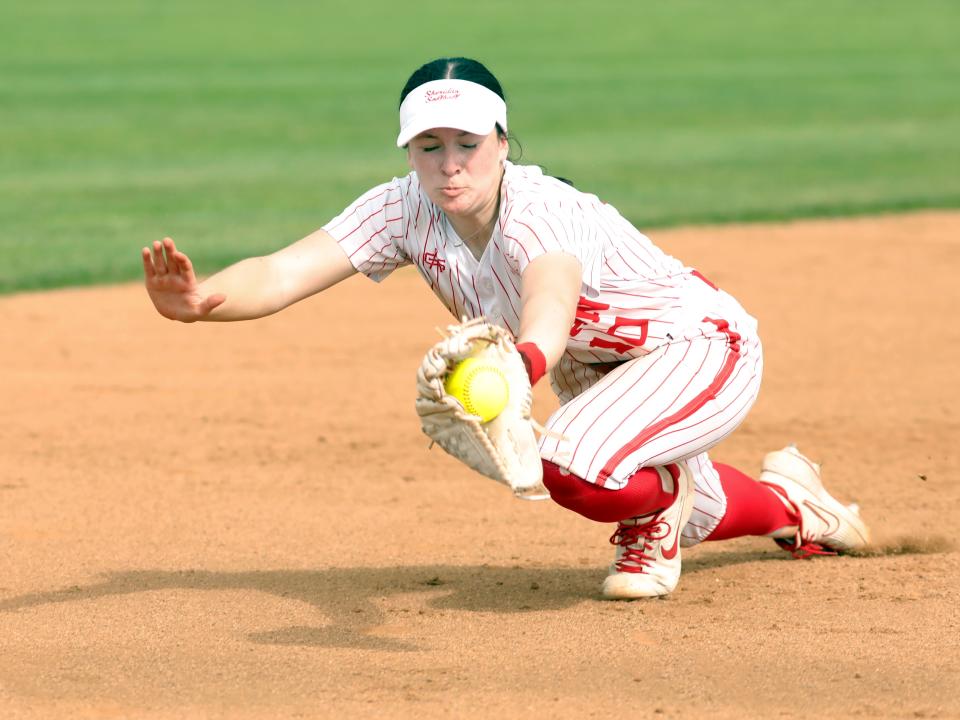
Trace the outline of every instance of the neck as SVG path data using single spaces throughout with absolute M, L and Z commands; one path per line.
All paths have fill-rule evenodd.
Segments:
M 465 226 L 462 219 L 450 218 L 450 222 L 459 237 L 471 250 L 478 257 L 482 253 L 492 236 L 493 229 L 496 219 L 496 215 L 493 215 L 490 219 L 478 225 L 474 223 Z
M 458 235 L 477 257 L 481 254 L 490 240 L 499 212 L 499 183 L 496 193 L 492 195 L 489 201 L 478 211 L 468 216 L 448 216 L 449 221 Z

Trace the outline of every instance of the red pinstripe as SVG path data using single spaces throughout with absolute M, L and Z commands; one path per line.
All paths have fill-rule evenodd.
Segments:
M 567 425 L 561 433 L 563 435 L 569 426 L 583 410 L 589 407 L 596 415 L 593 421 L 583 430 L 571 457 L 571 461 L 575 458 L 585 437 L 599 420 L 604 413 L 629 394 L 631 390 L 639 384 L 649 371 L 666 358 L 666 352 L 644 369 L 638 378 L 632 382 L 630 386 L 620 392 L 619 396 L 605 406 L 602 411 L 598 412 L 593 408 L 602 395 L 616 386 L 612 384 L 605 388 L 581 408 L 573 419 Z M 657 392 L 683 362 L 689 350 L 687 346 L 683 356 L 667 374 L 659 386 L 655 389 L 638 405 L 642 405 Z M 591 466 L 595 459 L 596 453 L 590 462 Z
M 584 383 L 586 383 L 586 369 L 581 367 L 582 374 L 582 378 L 579 380 L 576 376 L 576 370 L 574 370 L 573 375 L 573 380 L 576 382 L 581 394 L 585 388 Z
M 421 259 L 426 252 L 427 247 L 429 243 L 430 237 L 433 232 L 435 227 L 433 214 L 431 212 L 429 223 L 420 252 L 415 260 L 419 266 L 421 262 Z M 431 289 L 437 287 L 428 272 L 425 272 L 423 276 L 428 278 Z
M 527 259 L 528 264 L 530 262 L 530 258 L 529 254 L 523 245 L 520 240 L 510 235 L 504 235 L 505 238 L 514 241 L 517 245 L 523 252 Z
M 594 351 L 581 348 L 577 348 L 577 351 L 586 355 L 592 358 L 596 363 L 601 364 L 607 362 L 607 361 Z
M 475 277 L 471 276 L 471 282 L 475 295 L 477 302 L 477 315 L 478 317 L 483 315 L 483 307 L 477 290 L 475 281 Z
M 695 505 L 694 504 L 694 509 L 698 512 L 709 517 L 719 521 L 723 518 L 718 517 Z M 707 497 L 710 497 L 703 492 L 699 485 L 696 490 L 698 494 L 701 494 Z M 720 503 L 720 501 L 715 498 L 711 497 L 715 502 Z
M 491 266 L 491 272 L 503 290 L 506 297 L 511 310 L 514 314 L 514 315 L 519 321 L 519 314 L 515 308 L 509 292 L 507 290 L 499 276 Z
M 418 254 L 418 259 L 426 252 L 427 246 L 429 242 L 430 236 L 433 230 L 434 226 L 434 216 L 431 211 L 427 228 L 420 250 Z
M 616 254 L 631 272 L 635 275 L 637 275 L 637 271 L 628 263 L 621 253 L 618 248 L 616 251 Z M 621 273 L 616 273 L 619 275 Z
M 521 298 L 521 293 L 519 288 L 517 288 L 513 280 L 513 273 L 507 273 L 507 278 L 517 298 Z M 495 238 L 491 238 L 491 241 L 498 253 L 502 255 L 506 255 L 505 254 L 498 243 L 497 243 Z M 506 288 L 504 288 L 504 289 L 506 293 Z
M 375 255 L 381 255 L 387 247 L 391 246 L 394 239 L 398 239 L 399 236 L 390 236 L 390 238 L 379 248 L 375 251 Z M 385 263 L 385 261 L 380 261 L 381 265 Z M 396 258 L 396 255 L 393 256 Z
M 372 213 L 362 220 L 361 219 L 360 224 L 349 233 L 343 236 L 340 240 L 341 242 L 345 240 L 362 228 L 364 223 L 365 223 L 380 212 L 380 209 Z
M 361 249 L 371 242 L 374 238 L 379 236 L 380 233 L 387 229 L 385 225 L 384 227 L 378 230 L 365 241 L 354 249 L 354 251 L 347 257 L 351 258 Z
M 550 222 L 549 214 L 541 219 L 542 224 L 550 231 L 554 238 L 557 248 L 563 246 L 557 233 Z
M 711 415 L 709 415 L 691 425 L 685 425 L 682 427 L 676 427 L 667 432 L 660 434 L 661 439 L 676 432 L 685 432 L 702 424 L 705 422 L 725 413 L 746 391 L 749 385 L 744 385 L 734 397 L 724 406 Z M 736 369 L 722 389 L 719 391 L 714 399 L 719 400 L 721 395 L 736 384 L 737 379 L 744 370 L 744 366 L 742 365 Z M 694 439 L 699 440 L 704 435 Z
M 661 381 L 659 385 L 651 391 L 643 401 L 637 403 L 636 407 L 638 409 L 644 405 L 667 384 L 678 369 L 684 365 L 691 348 L 688 343 L 684 348 L 684 354 L 674 366 Z M 602 448 L 602 444 L 591 458 L 588 467 L 592 468 Z M 597 484 L 602 487 L 605 486 L 606 476 L 602 477 L 598 476 Z M 666 352 L 664 355 L 652 364 L 655 364 L 666 357 Z M 637 411 L 635 410 L 630 413 L 632 414 Z
M 532 202 L 527 202 L 519 212 L 520 215 L 524 214 L 534 203 L 531 201 Z
M 648 267 L 656 267 L 656 260 L 651 254 L 650 250 L 642 243 L 638 242 L 639 238 L 632 236 L 628 236 L 627 242 L 623 243 L 623 247 L 627 249 L 630 253 Z M 638 253 L 642 251 L 646 259 Z M 639 251 L 637 247 L 639 245 Z
M 581 394 L 586 389 L 583 383 L 586 382 L 586 370 L 580 362 L 570 354 L 568 349 L 564 354 L 570 361 L 576 363 L 572 368 L 568 377 L 564 368 L 558 375 L 566 381 L 572 380 L 577 383 L 579 389 L 579 393 L 573 393 L 573 386 L 568 382 L 567 389 L 571 394 Z M 582 382 L 576 378 L 576 373 L 578 369 L 582 370 L 584 377 Z
M 332 232 L 349 219 L 356 216 L 359 212 L 361 208 L 376 199 L 388 193 L 394 187 L 390 186 L 383 189 L 380 193 L 368 198 L 360 198 L 355 204 L 354 212 L 347 216 L 342 218 L 340 222 L 328 229 L 328 232 Z M 373 212 L 367 219 L 377 213 Z
M 386 261 L 377 261 L 379 262 L 369 264 L 367 269 L 372 274 L 381 272 L 390 267 L 391 271 L 399 267 L 399 263 L 393 263 Z
M 695 427 L 715 418 L 720 415 L 726 413 L 733 405 L 736 400 L 740 399 L 750 387 L 750 381 L 748 380 L 733 399 L 725 407 L 695 423 L 691 425 L 682 427 L 678 427 L 660 435 L 657 439 L 661 439 L 676 432 L 686 432 Z M 687 438 L 681 443 L 673 447 L 657 453 L 659 455 L 667 454 L 687 445 L 696 445 L 701 440 L 716 431 L 716 426 L 709 431 L 693 438 Z M 742 371 L 741 366 L 727 384 L 727 388 L 731 386 L 735 383 L 737 375 Z M 732 417 L 736 417 L 740 410 L 732 414 Z M 755 374 L 749 379 L 752 380 Z M 717 397 L 722 394 L 722 390 Z
M 614 454 L 598 474 L 597 484 L 602 487 L 615 469 L 623 460 L 664 429 L 690 416 L 707 402 L 714 398 L 730 377 L 740 356 L 739 335 L 730 330 L 726 321 L 709 318 L 703 320 L 715 324 L 720 332 L 724 333 L 728 339 L 728 350 L 723 366 L 708 387 L 675 413 L 649 426 Z
M 455 274 L 451 271 L 448 278 L 449 278 L 451 299 L 453 303 L 453 314 L 455 318 L 459 321 L 460 317 L 456 296 L 456 291 L 454 287 L 454 280 L 453 275 Z M 459 274 L 459 264 L 457 267 L 457 271 Z
M 569 383 L 567 382 L 567 378 L 561 374 L 559 375 L 550 376 L 556 393 L 561 399 L 562 403 L 562 397 L 569 394 L 572 395 L 572 388 L 569 387 Z
M 459 262 L 456 267 L 457 285 L 460 289 L 465 306 L 469 303 L 472 309 L 472 317 L 477 317 L 479 314 L 473 304 L 468 298 L 463 286 L 460 276 Z
M 576 411 L 574 415 L 568 419 L 564 417 L 572 408 L 565 408 L 556 419 L 555 424 L 559 424 L 562 419 L 566 420 L 563 430 L 559 431 L 560 435 L 564 435 L 567 431 L 572 423 L 593 403 L 599 400 L 604 394 L 613 389 L 613 384 L 599 391 L 596 397 Z M 600 416 L 599 413 L 595 419 L 581 435 L 573 454 L 575 456 L 584 437 L 589 430 L 599 419 Z M 646 368 L 639 378 L 636 379 L 627 390 L 628 391 L 633 388 L 654 365 L 662 358 L 657 358 L 659 359 Z M 608 405 L 607 409 L 617 402 L 626 393 L 622 393 L 621 396 Z
M 517 221 L 516 225 L 520 225 L 528 229 L 532 235 L 539 245 L 543 252 L 547 252 L 547 248 L 539 237 L 538 233 L 528 224 L 521 221 Z M 527 254 L 527 255 L 529 259 L 529 254 Z

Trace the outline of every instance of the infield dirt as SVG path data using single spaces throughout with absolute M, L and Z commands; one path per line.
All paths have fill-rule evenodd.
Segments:
M 650 232 L 654 241 L 737 296 L 759 320 L 767 358 L 763 391 L 745 424 L 711 454 L 755 474 L 764 453 L 793 441 L 824 466 L 824 481 L 836 497 L 859 501 L 878 542 L 865 556 L 795 561 L 762 537 L 706 544 L 685 552 L 681 585 L 668 599 L 615 604 L 599 599 L 598 587 L 611 556 L 610 527 L 591 523 L 552 504 L 515 501 L 506 489 L 470 472 L 427 442 L 413 413 L 414 369 L 448 318 L 415 273 L 402 270 L 379 287 L 362 277 L 268 319 L 235 325 L 169 323 L 156 315 L 139 284 L 2 297 L 0 434 L 0 718 L 620 717 L 960 717 L 960 553 L 952 538 L 960 522 L 958 416 L 960 213 L 929 212 L 902 216 Z M 544 382 L 536 389 L 541 420 L 557 405 Z

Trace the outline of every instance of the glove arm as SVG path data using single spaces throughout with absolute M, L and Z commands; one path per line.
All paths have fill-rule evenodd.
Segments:
M 446 337 L 427 352 L 417 373 L 417 409 L 423 432 L 447 452 L 481 474 L 508 485 L 518 497 L 538 500 L 549 496 L 542 484 L 542 464 L 531 414 L 533 398 L 523 358 L 515 347 L 510 332 L 478 318 L 459 325 L 448 326 Z M 444 380 L 452 368 L 467 357 L 482 359 L 498 367 L 503 374 L 509 388 L 507 403 L 496 417 L 486 422 L 467 412 L 457 399 L 445 392 Z
M 537 257 L 526 266 L 521 277 L 521 295 L 520 330 L 517 339 L 518 345 L 534 343 L 544 357 L 544 373 L 552 368 L 565 352 L 580 295 L 582 267 L 578 259 L 564 252 L 549 252 Z

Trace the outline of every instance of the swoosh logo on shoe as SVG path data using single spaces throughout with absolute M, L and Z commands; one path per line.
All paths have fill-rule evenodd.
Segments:
M 673 559 L 677 554 L 679 547 L 679 533 L 676 533 L 673 545 L 671 548 L 668 548 L 661 546 L 661 554 L 664 559 L 669 560 Z
M 840 519 L 835 515 L 821 506 L 815 505 L 809 501 L 804 500 L 804 505 L 826 525 L 826 529 L 823 534 L 826 535 L 831 535 L 839 531 L 841 524 Z

